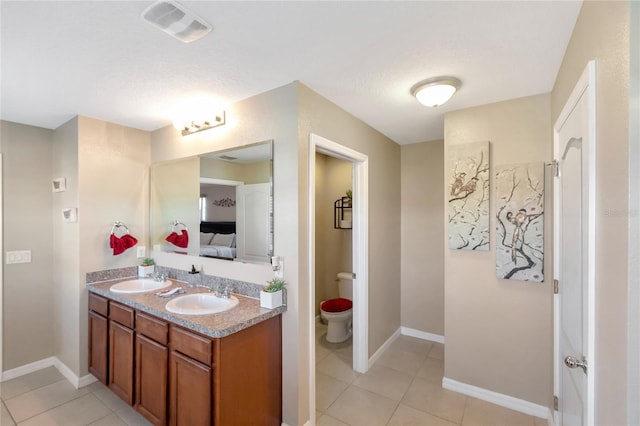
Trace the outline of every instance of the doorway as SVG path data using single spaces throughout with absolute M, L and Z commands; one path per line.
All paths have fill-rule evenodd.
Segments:
M 309 184 L 308 193 L 309 219 L 308 258 L 309 268 L 308 276 L 309 294 L 308 306 L 310 315 L 309 344 L 310 379 L 309 384 L 309 411 L 313 419 L 315 415 L 315 389 L 316 385 L 315 374 L 316 356 L 315 358 L 316 326 L 315 316 L 317 301 L 315 296 L 316 266 L 315 260 L 316 254 L 316 217 L 315 213 L 316 203 L 316 152 L 351 163 L 352 167 L 352 231 L 352 271 L 354 275 L 353 284 L 353 370 L 360 373 L 365 373 L 368 369 L 368 208 L 368 156 L 317 135 L 311 134 L 309 147 Z
M 554 312 L 554 365 L 554 390 L 558 399 L 554 422 L 558 425 L 574 425 L 593 424 L 595 420 L 594 396 L 595 386 L 595 158 L 595 61 L 590 61 L 564 107 L 554 127 L 554 159 L 557 169 L 554 185 L 554 284 L 555 289 Z

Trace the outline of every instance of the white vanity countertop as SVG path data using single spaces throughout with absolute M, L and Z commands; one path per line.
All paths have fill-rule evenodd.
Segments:
M 260 300 L 233 293 L 239 300 L 239 304 L 233 309 L 216 314 L 196 315 L 184 315 L 172 313 L 165 309 L 166 303 L 177 296 L 166 298 L 160 297 L 153 292 L 132 294 L 116 293 L 109 291 L 110 287 L 116 283 L 132 279 L 128 278 L 87 284 L 88 291 L 94 293 L 155 316 L 210 337 L 217 338 L 224 337 L 281 314 L 286 311 L 286 306 L 270 309 L 260 308 Z M 189 288 L 187 283 L 171 279 L 172 285 L 162 290 L 167 290 L 177 287 L 181 287 L 189 294 L 204 293 L 209 291 L 203 288 Z

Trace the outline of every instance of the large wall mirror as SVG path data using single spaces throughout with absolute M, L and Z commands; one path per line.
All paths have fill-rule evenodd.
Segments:
M 151 165 L 151 195 L 151 243 L 153 250 L 231 260 L 268 263 L 273 253 L 273 141 L 267 141 L 228 150 L 209 153 Z

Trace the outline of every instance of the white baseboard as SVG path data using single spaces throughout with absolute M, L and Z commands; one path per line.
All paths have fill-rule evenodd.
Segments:
M 431 341 L 444 344 L 445 340 L 444 336 L 439 335 L 426 332 L 406 327 L 400 327 L 401 333 L 403 335 L 419 338 L 425 340 Z
M 2 381 L 6 381 L 44 369 L 55 365 L 57 358 L 55 357 L 50 357 L 37 361 L 12 369 L 2 372 Z
M 55 358 L 56 362 L 54 365 L 58 370 L 76 389 L 81 388 L 90 384 L 98 380 L 92 375 L 90 374 L 80 377 L 79 377 L 70 369 L 63 363 L 57 358 Z
M 554 413 L 550 408 L 548 411 L 547 423 L 548 421 L 548 426 L 555 426 L 554 417 Z
M 380 357 L 385 350 L 399 337 L 401 333 L 400 329 L 397 329 L 379 348 L 369 359 L 368 366 L 369 369 Z
M 2 381 L 6 381 L 44 369 L 53 366 L 77 389 L 88 385 L 98 380 L 93 375 L 89 374 L 79 378 L 73 371 L 56 357 L 51 357 L 28 364 L 9 370 L 2 372 Z
M 549 408 L 520 399 L 457 381 L 444 377 L 442 384 L 443 388 L 469 396 L 473 397 L 520 412 L 537 417 L 545 419 L 549 419 Z

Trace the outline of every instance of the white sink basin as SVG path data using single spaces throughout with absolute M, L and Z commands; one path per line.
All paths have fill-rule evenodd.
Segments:
M 199 315 L 223 312 L 231 309 L 238 305 L 239 301 L 236 297 L 232 296 L 228 298 L 221 298 L 211 293 L 200 293 L 181 296 L 174 299 L 168 302 L 165 307 L 169 312 L 186 315 Z
M 173 283 L 169 280 L 162 282 L 156 281 L 151 278 L 140 278 L 125 281 L 115 284 L 110 287 L 110 291 L 117 293 L 138 293 L 149 292 L 159 290 L 169 286 Z

